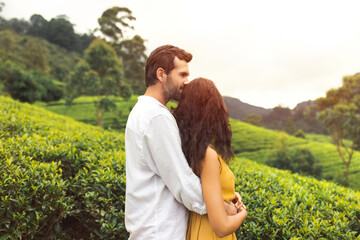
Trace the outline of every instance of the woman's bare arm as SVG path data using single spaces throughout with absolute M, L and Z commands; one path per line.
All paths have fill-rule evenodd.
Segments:
M 239 213 L 229 216 L 226 213 L 222 193 L 220 179 L 220 174 L 219 170 L 220 164 L 218 160 L 218 156 L 215 150 L 208 146 L 202 166 L 201 177 L 203 195 L 208 214 L 209 221 L 213 230 L 217 236 L 222 237 L 226 236 L 236 231 L 246 218 L 247 214 L 245 207 L 240 208 Z

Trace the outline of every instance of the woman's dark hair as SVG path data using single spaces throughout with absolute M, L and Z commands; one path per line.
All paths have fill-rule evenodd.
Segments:
M 157 68 L 163 68 L 168 75 L 174 68 L 174 62 L 175 56 L 181 60 L 184 60 L 189 63 L 192 59 L 192 55 L 184 50 L 174 46 L 170 45 L 165 45 L 157 48 L 152 52 L 147 60 L 145 70 L 145 76 L 146 86 L 148 87 L 155 84 L 158 80 L 156 74 Z
M 179 128 L 182 144 L 182 149 L 189 164 L 196 175 L 200 176 L 201 170 L 201 163 L 205 156 L 207 147 L 212 144 L 217 153 L 221 155 L 224 160 L 228 162 L 233 158 L 234 154 L 231 145 L 232 133 L 229 121 L 229 116 L 228 111 L 221 95 L 212 81 L 204 78 L 198 78 L 193 80 L 184 87 L 178 106 L 172 110 Z

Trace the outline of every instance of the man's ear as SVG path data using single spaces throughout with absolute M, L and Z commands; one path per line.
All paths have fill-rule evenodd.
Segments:
M 156 72 L 157 78 L 161 83 L 162 81 L 162 83 L 166 81 L 167 74 L 166 74 L 164 69 L 162 68 L 158 68 Z

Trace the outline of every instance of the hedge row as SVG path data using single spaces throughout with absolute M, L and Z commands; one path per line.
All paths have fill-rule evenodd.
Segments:
M 237 159 L 231 166 L 236 178 L 236 189 L 242 197 L 248 211 L 248 216 L 242 227 L 238 230 L 237 235 L 238 239 L 353 239 L 360 239 L 360 193 L 325 181 L 319 181 L 313 178 L 305 177 L 285 171 L 275 169 L 244 159 Z
M 123 223 L 124 213 L 124 194 L 125 190 L 124 149 L 123 135 L 80 123 L 65 117 L 59 116 L 30 105 L 18 103 L 8 98 L 0 97 L 0 226 L 0 236 L 5 239 L 90 239 L 121 239 L 127 236 Z
M 127 239 L 128 235 L 124 227 L 125 161 L 123 135 L 80 123 L 33 106 L 19 103 L 8 98 L 0 97 L 0 239 Z M 249 215 L 243 226 L 236 232 L 240 239 L 360 239 L 360 193 L 329 183 L 303 177 L 267 167 L 244 159 L 236 159 L 231 166 L 236 177 L 236 185 L 248 209 Z

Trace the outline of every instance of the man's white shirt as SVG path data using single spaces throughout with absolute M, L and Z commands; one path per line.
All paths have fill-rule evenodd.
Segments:
M 186 236 L 188 213 L 187 209 L 202 214 L 206 214 L 206 209 L 202 195 L 200 180 L 192 171 L 188 164 L 182 151 L 178 127 L 174 118 L 168 109 L 154 98 L 147 96 L 140 96 L 137 103 L 132 110 L 127 121 L 125 136 L 126 168 L 126 183 L 125 226 L 130 235 L 130 239 L 165 239 L 184 240 Z

